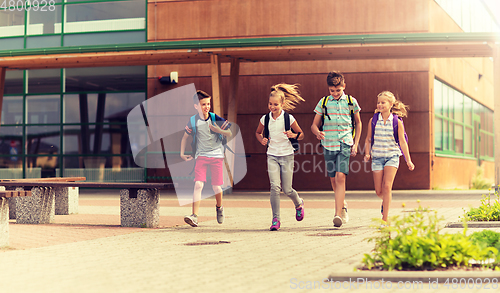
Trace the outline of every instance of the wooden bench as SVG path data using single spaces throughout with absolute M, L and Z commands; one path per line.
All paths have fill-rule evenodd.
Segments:
M 13 190 L 5 191 L 5 187 L 1 187 L 0 194 L 0 247 L 7 246 L 9 245 L 9 211 L 8 198 L 22 197 L 27 196 L 31 196 L 31 191 L 11 191 Z
M 13 187 L 17 189 L 31 187 L 32 196 L 33 200 L 26 206 L 23 204 L 24 200 L 18 200 L 16 204 L 16 223 L 22 223 L 39 224 L 52 222 L 55 214 L 55 208 L 51 208 L 55 203 L 56 197 L 55 190 L 63 188 L 83 187 L 100 188 L 109 188 L 120 189 L 120 206 L 121 226 L 126 227 L 143 227 L 154 228 L 159 226 L 159 190 L 164 189 L 172 189 L 173 183 L 130 183 L 108 182 L 68 182 L 63 180 L 57 181 L 50 181 L 48 177 L 47 180 L 36 180 L 24 179 L 23 181 L 15 180 L 0 180 L 0 186 Z M 34 217 L 32 216 L 39 214 L 41 216 Z

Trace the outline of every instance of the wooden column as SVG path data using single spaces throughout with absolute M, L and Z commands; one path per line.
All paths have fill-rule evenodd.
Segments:
M 0 122 L 1 120 L 1 116 L 3 103 L 3 99 L 5 87 L 6 67 L 2 67 L 1 69 L 0 67 Z
M 493 58 L 494 66 L 493 78 L 494 94 L 494 129 L 495 133 L 494 140 L 495 172 L 495 189 L 498 190 L 500 183 L 500 43 L 497 42 L 494 47 L 494 54 Z
M 212 101 L 213 99 L 212 111 L 218 115 L 224 117 L 223 105 L 223 101 L 221 93 L 221 67 L 220 60 L 218 55 L 211 55 L 211 67 L 212 89 Z
M 240 65 L 239 59 L 232 58 L 231 62 L 230 75 L 230 85 L 228 101 L 228 119 L 226 119 L 232 123 L 237 123 L 238 101 L 237 94 L 238 90 L 239 80 L 239 63 Z

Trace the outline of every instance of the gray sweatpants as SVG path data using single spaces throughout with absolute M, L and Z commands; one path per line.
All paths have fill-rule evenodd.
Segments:
M 280 220 L 280 195 L 281 189 L 293 202 L 296 208 L 302 203 L 297 192 L 292 187 L 293 176 L 294 160 L 294 155 L 293 154 L 286 156 L 279 156 L 267 155 L 268 171 L 270 182 L 270 201 L 272 209 L 273 217 Z

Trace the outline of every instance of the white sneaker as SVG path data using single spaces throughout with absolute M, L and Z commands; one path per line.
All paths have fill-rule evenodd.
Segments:
M 184 221 L 188 224 L 193 227 L 198 227 L 198 222 L 197 215 L 191 214 L 193 215 L 187 216 L 184 217 Z
M 338 216 L 335 216 L 333 219 L 334 228 L 335 227 L 341 227 L 343 223 L 342 218 Z
M 349 217 L 347 211 L 347 207 L 344 206 L 342 209 L 341 214 L 342 221 L 344 224 L 348 222 L 349 221 Z

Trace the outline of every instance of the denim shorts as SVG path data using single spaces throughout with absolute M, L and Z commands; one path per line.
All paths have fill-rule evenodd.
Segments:
M 330 151 L 324 148 L 324 156 L 326 168 L 329 177 L 335 177 L 335 173 L 338 172 L 344 173 L 345 175 L 349 175 L 349 165 L 351 150 L 351 146 L 348 145 L 341 142 L 339 151 Z
M 399 157 L 397 154 L 396 156 L 388 157 L 384 157 L 372 158 L 372 171 L 381 171 L 385 168 L 383 167 L 389 166 L 397 168 L 399 167 Z

